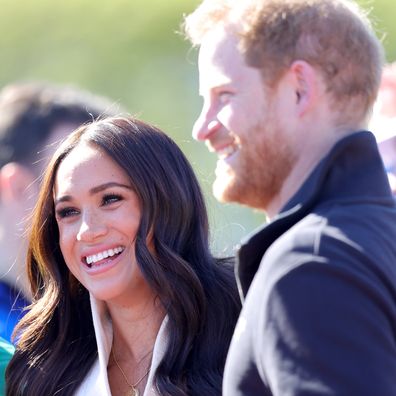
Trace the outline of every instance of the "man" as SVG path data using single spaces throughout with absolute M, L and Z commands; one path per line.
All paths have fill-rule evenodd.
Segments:
M 396 195 L 396 63 L 386 65 L 383 71 L 381 83 L 372 118 L 370 122 L 370 127 L 376 136 L 382 158 L 387 171 L 388 177 L 394 196 Z
M 200 92 L 204 101 L 202 113 L 194 125 L 193 136 L 207 145 L 218 157 L 213 192 L 220 201 L 239 203 L 264 210 L 271 220 L 244 242 L 238 252 L 237 277 L 244 304 L 227 359 L 223 386 L 225 396 L 247 395 L 306 396 L 311 395 L 396 396 L 396 209 L 374 136 L 365 130 L 380 81 L 383 51 L 371 28 L 369 21 L 356 4 L 346 0 L 206 0 L 186 20 L 186 31 L 193 43 L 199 46 Z
M 38 179 L 48 160 L 55 149 L 58 142 L 79 125 L 115 110 L 115 106 L 105 99 L 68 86 L 59 86 L 42 83 L 19 83 L 4 87 L 0 92 L 0 336 L 10 341 L 13 329 L 30 297 L 24 268 L 25 250 L 25 221 L 33 206 L 38 190 Z

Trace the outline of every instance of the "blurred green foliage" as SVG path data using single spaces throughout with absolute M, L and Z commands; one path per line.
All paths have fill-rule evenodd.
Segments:
M 388 62 L 396 61 L 396 26 L 395 22 L 396 10 L 396 2 L 393 0 L 360 0 L 359 3 L 366 9 L 370 11 L 370 16 L 374 24 L 378 37 L 382 39 L 386 52 L 386 57 Z
M 208 153 L 204 145 L 193 142 L 190 131 L 193 123 L 200 110 L 201 102 L 198 96 L 198 80 L 196 66 L 196 53 L 178 32 L 183 15 L 193 10 L 200 1 L 194 0 L 0 0 L 0 49 L 1 53 L 0 70 L 0 86 L 18 80 L 45 80 L 76 85 L 108 97 L 122 104 L 129 112 L 157 125 L 171 135 L 183 149 L 194 166 L 205 192 L 209 209 L 214 251 L 230 253 L 239 239 L 265 220 L 264 215 L 239 206 L 218 204 L 212 197 L 211 188 L 215 158 Z M 379 36 L 386 34 L 384 42 L 389 61 L 396 58 L 396 26 L 393 22 L 395 7 L 394 0 L 361 1 L 365 8 L 371 8 Z

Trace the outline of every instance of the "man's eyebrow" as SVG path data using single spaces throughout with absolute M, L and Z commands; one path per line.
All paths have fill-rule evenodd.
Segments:
M 118 187 L 125 188 L 131 190 L 133 189 L 132 186 L 123 184 L 121 183 L 113 182 L 109 182 L 94 187 L 89 190 L 89 194 L 92 195 L 96 194 L 107 189 L 114 187 Z M 63 202 L 67 202 L 72 200 L 72 196 L 70 195 L 65 195 L 55 199 L 54 201 L 55 207 L 58 203 Z
M 199 87 L 199 93 L 198 91 L 199 96 L 204 97 L 205 93 L 205 91 L 210 92 L 217 92 L 222 90 L 225 89 L 229 90 L 230 89 L 234 89 L 233 87 L 232 80 L 228 78 L 221 80 L 217 80 L 216 82 L 205 87 Z

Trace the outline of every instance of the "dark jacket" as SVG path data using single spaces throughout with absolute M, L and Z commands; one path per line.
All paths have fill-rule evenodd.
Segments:
M 396 208 L 374 137 L 370 132 L 358 132 L 341 140 L 319 164 L 295 195 L 272 222 L 258 231 L 240 248 L 237 268 L 240 290 L 245 299 L 244 306 L 234 334 L 227 360 L 224 381 L 224 395 L 297 396 L 325 395 L 350 396 L 396 396 Z

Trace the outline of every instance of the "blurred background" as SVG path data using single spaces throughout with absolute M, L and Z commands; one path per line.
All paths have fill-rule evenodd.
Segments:
M 210 218 L 212 246 L 216 254 L 231 254 L 240 239 L 266 220 L 264 214 L 235 205 L 218 204 L 211 195 L 211 187 L 216 159 L 214 155 L 209 154 L 205 146 L 193 141 L 190 130 L 196 117 L 200 112 L 201 100 L 198 96 L 198 76 L 196 64 L 197 54 L 178 32 L 184 14 L 189 13 L 199 4 L 200 0 L 69 0 L 65 1 L 43 0 L 0 0 L 0 86 L 16 81 L 40 80 L 74 85 L 108 97 L 125 107 L 127 111 L 160 127 L 176 140 L 192 163 L 206 196 Z M 395 0 L 359 1 L 371 14 L 374 19 L 378 36 L 383 39 L 389 61 L 396 60 L 396 25 L 394 21 L 396 10 Z

